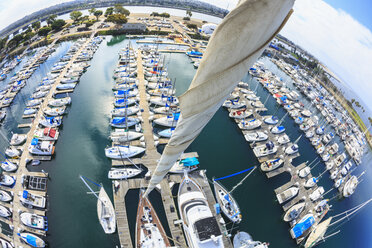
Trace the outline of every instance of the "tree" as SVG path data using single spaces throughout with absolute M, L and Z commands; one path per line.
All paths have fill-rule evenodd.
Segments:
M 161 17 L 168 18 L 170 17 L 170 14 L 165 12 L 163 14 L 162 12 L 159 16 Z
M 62 30 L 62 29 L 66 23 L 63 19 L 58 19 L 54 21 L 51 26 L 52 29 L 57 32 L 58 31 Z
M 186 12 L 186 16 L 187 14 L 191 19 L 192 14 L 191 10 L 187 10 Z
M 39 37 L 40 36 L 45 36 L 45 38 L 52 29 L 51 27 L 47 26 L 40 28 L 38 32 Z
M 196 24 L 187 24 L 187 26 L 189 29 L 193 29 L 197 30 L 198 28 Z
M 5 46 L 8 39 L 8 36 L 2 39 L 0 39 L 0 49 L 3 49 Z
M 107 17 L 107 21 L 110 22 L 117 24 L 115 25 L 123 24 L 127 22 L 127 19 L 125 15 L 121 14 L 112 14 Z
M 85 15 L 83 16 L 78 20 L 82 22 L 87 21 L 89 20 L 89 16 L 87 15 Z
M 41 24 L 39 20 L 38 22 L 36 22 L 32 23 L 32 27 L 35 31 L 39 29 L 41 26 Z
M 183 20 L 188 21 L 190 21 L 190 17 L 183 17 Z
M 86 20 L 88 21 L 84 21 L 85 27 L 88 28 L 94 24 L 96 22 L 93 20 Z
M 351 99 L 351 103 L 354 103 L 355 101 L 355 99 Z
M 114 10 L 114 8 L 112 7 L 110 7 L 106 9 L 104 16 L 106 17 L 113 14 Z
M 96 10 L 95 8 L 92 8 L 87 11 L 91 14 L 89 15 L 95 15 L 93 14 L 97 11 Z
M 18 45 L 20 42 L 21 41 L 25 38 L 24 37 L 22 34 L 17 34 L 19 35 L 15 35 L 12 39 L 13 40 L 11 40 L 13 44 L 13 41 L 15 45 Z
M 56 20 L 57 16 L 56 14 L 53 14 L 49 16 L 46 20 L 46 21 L 49 27 L 55 20 Z
M 31 31 L 32 32 L 27 32 L 24 37 L 23 39 L 26 41 L 28 41 L 33 37 L 35 36 L 35 33 Z
M 103 11 L 102 10 L 98 10 L 94 12 L 94 16 L 97 18 L 97 22 L 99 18 L 103 13 Z
M 119 4 L 115 4 L 114 7 L 114 12 L 117 14 L 122 14 L 126 16 L 129 16 L 130 14 L 129 10 L 128 10 L 121 5 Z
M 157 12 L 153 12 L 149 15 L 152 16 L 156 17 L 161 15 Z
M 79 21 L 80 17 L 82 16 L 82 12 L 78 11 L 74 11 L 70 13 L 70 17 L 74 22 L 74 23 L 78 21 Z

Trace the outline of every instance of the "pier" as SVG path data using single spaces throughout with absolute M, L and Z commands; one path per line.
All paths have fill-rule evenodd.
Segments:
M 144 76 L 144 70 L 142 64 L 142 59 L 140 50 L 138 50 L 137 59 L 137 79 L 140 81 L 138 87 L 140 100 L 139 105 L 142 110 L 140 117 L 142 117 L 142 125 L 146 149 L 144 157 L 131 159 L 136 164 L 142 164 L 152 173 L 156 167 L 161 155 L 157 152 L 152 125 L 153 116 L 151 116 L 148 102 Z M 125 197 L 129 190 L 136 190 L 148 188 L 149 178 L 132 178 L 113 182 L 114 202 L 117 219 L 117 225 L 120 243 L 122 247 L 129 248 L 136 247 L 131 240 L 125 202 Z M 164 208 L 170 232 L 172 237 L 168 237 L 176 246 L 187 247 L 186 240 L 183 233 L 182 226 L 176 205 L 175 198 L 172 194 L 172 187 L 182 181 L 183 174 L 168 174 L 155 189 L 160 193 Z M 221 218 L 220 214 L 216 215 L 215 208 L 216 202 L 207 178 L 204 171 L 194 171 L 189 174 L 190 177 L 196 180 L 206 194 L 209 205 L 214 215 L 217 216 L 217 221 Z M 125 165 L 132 165 L 130 161 L 123 159 L 122 161 L 116 160 L 112 160 L 112 166 Z M 225 247 L 232 247 L 231 239 L 223 235 Z M 194 156 L 197 157 L 197 153 L 187 153 L 183 154 L 183 158 Z M 167 143 L 168 139 L 158 139 L 159 143 Z M 220 226 L 222 234 L 223 227 Z M 120 186 L 115 186 L 115 184 Z
M 1 233 L 1 237 L 14 243 L 15 247 L 32 247 L 22 242 L 18 237 L 17 233 L 23 230 L 27 232 L 43 236 L 46 236 L 46 231 L 30 228 L 22 224 L 20 220 L 20 213 L 25 212 L 34 213 L 43 216 L 45 216 L 47 209 L 44 210 L 32 209 L 24 207 L 20 201 L 19 193 L 22 194 L 23 190 L 26 190 L 33 194 L 46 197 L 48 174 L 39 172 L 30 172 L 26 167 L 30 159 L 41 160 L 51 160 L 51 156 L 37 156 L 29 154 L 28 149 L 34 136 L 35 131 L 39 125 L 39 120 L 43 115 L 43 111 L 38 111 L 33 116 L 33 121 L 29 123 L 19 124 L 18 128 L 30 128 L 27 134 L 27 141 L 22 145 L 16 147 L 22 149 L 23 151 L 18 161 L 18 170 L 13 173 L 4 172 L 4 173 L 14 177 L 16 180 L 15 185 L 11 188 L 3 187 L 1 186 L 0 188 L 14 193 L 12 205 L 1 202 L 2 205 L 13 208 L 13 215 L 11 219 L 6 219 L 2 218 L 1 220 L 9 225 L 13 230 L 13 237 L 11 238 Z M 85 42 L 74 55 L 56 79 L 56 82 L 52 86 L 41 105 L 39 110 L 47 107 L 49 100 L 53 100 L 53 95 L 57 92 L 56 87 L 76 60 L 78 57 L 95 35 L 96 32 L 93 32 L 90 38 L 85 41 Z

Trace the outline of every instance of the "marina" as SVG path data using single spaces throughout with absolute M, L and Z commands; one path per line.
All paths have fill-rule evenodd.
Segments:
M 352 196 L 354 192 L 366 196 L 369 191 L 366 167 L 371 154 L 366 145 L 363 134 L 347 115 L 333 98 L 319 86 L 318 82 L 302 78 L 282 61 L 263 56 L 248 70 L 221 108 L 217 109 L 210 123 L 180 156 L 166 175 L 155 186 L 154 191 L 142 199 L 159 175 L 158 167 L 171 139 L 183 117 L 180 113 L 179 96 L 186 92 L 202 60 L 197 49 L 190 51 L 175 46 L 200 43 L 187 35 L 183 26 L 169 21 L 182 34 L 185 44 L 165 38 L 160 41 L 158 36 L 99 36 L 94 28 L 89 37 L 65 42 L 56 39 L 51 45 L 41 48 L 36 56 L 26 55 L 23 62 L 12 69 L 16 72 L 35 69 L 35 75 L 25 79 L 25 89 L 12 92 L 11 88 L 5 89 L 6 100 L 1 103 L 7 114 L 0 130 L 3 137 L 7 172 L 2 172 L 4 183 L 14 180 L 13 186 L 1 184 L 0 189 L 10 194 L 12 199 L 0 202 L 2 232 L 0 237 L 16 247 L 32 247 L 28 240 L 36 240 L 41 246 L 60 247 L 142 247 L 159 246 L 190 247 L 203 241 L 213 243 L 217 247 L 234 247 L 242 239 L 241 244 L 255 242 L 252 238 L 272 243 L 276 247 L 311 247 L 324 237 L 328 228 L 334 224 L 339 213 L 353 213 L 365 206 Z M 331 239 L 318 247 L 350 246 L 354 241 L 346 235 L 338 239 Z M 101 190 L 88 192 L 81 181 L 84 177 L 86 183 L 94 183 Z M 25 141 L 14 145 L 8 141 L 18 142 L 17 138 L 7 138 L 12 133 L 26 135 Z M 192 212 L 202 212 L 200 222 L 190 225 L 193 221 Z M 39 67 L 35 66 L 45 54 L 49 55 Z M 346 232 L 357 225 L 353 222 L 348 222 Z M 34 228 L 29 221 L 34 219 L 39 221 Z M 266 248 L 269 243 L 256 243 Z M 332 236 L 340 232 L 332 229 Z M 194 202 L 203 203 L 195 208 Z

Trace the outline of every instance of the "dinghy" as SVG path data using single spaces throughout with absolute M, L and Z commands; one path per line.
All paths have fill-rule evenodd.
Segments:
M 106 157 L 113 159 L 121 159 L 130 158 L 134 156 L 138 155 L 144 152 L 145 150 L 145 148 L 134 146 L 113 146 L 115 147 L 110 147 L 105 149 L 105 153 Z
M 268 139 L 268 135 L 263 132 L 259 131 L 253 131 L 245 133 L 244 138 L 245 136 L 246 141 L 251 142 L 255 142 L 264 141 Z
M 280 158 L 278 158 L 274 159 L 268 160 L 262 163 L 261 163 L 260 167 L 262 171 L 267 172 L 272 171 L 276 169 L 282 165 L 284 161 Z
M 11 139 L 10 141 L 10 145 L 15 146 L 16 146 L 20 145 L 26 141 L 27 137 L 27 135 L 25 134 L 13 134 Z
M 11 210 L 1 205 L 0 206 L 0 217 L 7 218 L 11 216 L 12 214 Z
M 13 200 L 12 193 L 8 193 L 8 192 L 4 190 L 0 190 L 0 201 L 5 202 L 9 202 Z
M 1 174 L 0 177 L 0 184 L 1 186 L 12 187 L 15 183 L 15 178 L 11 176 L 3 174 Z
M 27 244 L 35 248 L 43 248 L 45 247 L 45 243 L 42 239 L 35 235 L 30 233 L 24 232 L 20 233 L 18 233 L 18 236 L 20 236 L 21 240 Z
M 290 222 L 298 218 L 302 212 L 305 208 L 306 204 L 306 202 L 303 202 L 296 204 L 292 206 L 292 207 L 287 210 L 283 218 L 284 221 L 289 222 Z
M 24 225 L 31 228 L 36 229 L 47 231 L 48 230 L 47 217 L 31 213 L 25 212 L 24 212 L 20 214 L 20 219 L 23 225 Z
M 13 163 L 7 160 L 7 161 L 2 162 L 1 165 L 2 170 L 3 170 L 7 172 L 13 172 L 17 170 L 18 168 L 18 162 Z
M 137 210 L 136 229 L 136 247 L 140 248 L 161 247 L 171 247 L 171 246 L 164 229 L 157 215 L 155 210 L 147 197 L 143 197 L 143 193 L 140 189 L 139 198 L 139 202 Z
M 140 174 L 142 171 L 141 169 L 133 168 L 121 168 L 119 169 L 111 169 L 108 173 L 108 178 L 114 180 L 122 180 L 134 177 Z
M 223 213 L 234 223 L 239 224 L 242 219 L 241 212 L 240 214 L 240 209 L 236 201 L 232 196 L 218 181 L 214 180 L 213 182 L 215 195 L 216 195 L 217 201 Z
M 23 205 L 29 208 L 34 208 L 34 207 L 42 209 L 45 209 L 46 207 L 46 198 L 43 196 L 31 193 L 29 191 L 25 190 L 21 191 L 19 191 L 18 196 L 19 194 L 20 201 Z

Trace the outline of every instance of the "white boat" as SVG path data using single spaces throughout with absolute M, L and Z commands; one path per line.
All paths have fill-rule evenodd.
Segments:
M 330 176 L 330 179 L 335 180 L 339 173 L 339 171 L 340 170 L 336 169 L 333 171 L 332 172 Z
M 273 127 L 272 127 L 270 131 L 272 132 L 270 133 L 276 134 L 280 134 L 284 132 L 285 131 L 285 127 L 283 126 L 275 126 Z
M 136 132 L 132 131 L 127 131 L 124 129 L 116 129 L 115 131 L 111 133 L 110 137 L 113 142 L 125 142 L 141 138 L 143 135 L 143 133 Z
M 14 247 L 13 243 L 10 242 L 2 238 L 0 238 L 0 244 L 2 248 L 14 248 Z
M 100 223 L 106 234 L 111 234 L 115 232 L 116 228 L 116 216 L 114 208 L 112 203 L 109 197 L 106 192 L 102 186 L 99 192 L 97 203 L 97 212 Z
M 14 147 L 8 147 L 5 151 L 5 153 L 8 157 L 13 158 L 17 158 L 21 155 L 21 151 L 18 149 Z
M 306 109 L 305 109 L 301 111 L 301 114 L 305 117 L 310 117 L 312 115 L 311 111 L 310 111 Z
M 156 114 L 164 114 L 168 115 L 170 113 L 179 113 L 180 111 L 181 110 L 177 107 L 169 108 L 171 107 L 160 107 L 156 108 L 153 108 L 152 111 L 153 112 Z
M 171 137 L 174 131 L 174 128 L 167 128 L 169 129 L 165 129 L 163 130 L 158 132 L 158 134 L 160 137 L 169 138 Z
M 326 147 L 326 151 L 327 150 L 329 154 L 333 155 L 337 153 L 339 149 L 339 147 L 338 143 L 334 143 L 331 145 Z
M 139 107 L 135 106 L 131 106 L 133 107 L 123 108 L 115 108 L 111 111 L 111 115 L 114 117 L 123 117 L 133 115 L 139 112 Z
M 51 116 L 56 116 L 63 115 L 65 111 L 66 107 L 64 105 L 63 107 L 51 108 L 44 108 L 43 111 L 46 115 Z
M 276 125 L 279 121 L 278 117 L 274 116 L 271 116 L 266 118 L 265 117 L 264 122 L 267 124 L 272 125 Z
M 261 157 L 266 156 L 271 154 L 276 153 L 277 149 L 277 148 L 273 142 L 270 141 L 265 144 L 257 146 L 253 148 L 253 151 L 256 157 Z
M 283 134 L 285 135 L 282 135 L 277 139 L 279 144 L 282 145 L 286 144 L 290 142 L 290 139 L 288 135 L 287 134 Z
M 242 219 L 241 212 L 240 214 L 240 209 L 236 201 L 230 193 L 217 181 L 213 181 L 215 195 L 218 203 L 223 213 L 234 223 L 239 224 Z
M 284 161 L 280 158 L 278 158 L 274 159 L 268 160 L 262 163 L 261 163 L 260 167 L 262 171 L 267 172 L 271 171 L 276 169 L 282 165 Z
M 48 93 L 47 91 L 38 91 L 34 93 L 31 95 L 31 98 L 37 99 L 45 97 Z
M 321 198 L 325 191 L 323 187 L 318 187 L 317 189 L 312 192 L 309 196 L 311 200 L 315 202 L 316 201 Z
M 134 156 L 138 155 L 144 152 L 145 150 L 145 148 L 134 146 L 113 146 L 115 147 L 110 147 L 105 149 L 105 153 L 106 157 L 114 159 L 121 159 L 130 158 Z
M 3 190 L 0 189 L 0 201 L 4 202 L 8 202 L 12 201 L 13 197 L 12 198 L 12 193 L 8 193 L 7 191 Z
M 325 134 L 324 133 L 324 128 L 325 130 L 324 126 L 319 126 L 318 128 L 317 126 L 316 133 L 316 134 L 321 135 Z
M 214 215 L 209 207 L 207 199 L 204 193 L 197 183 L 186 175 L 185 175 L 180 184 L 178 194 L 178 206 L 181 217 L 182 223 L 187 241 L 188 247 L 195 248 L 203 247 L 204 248 L 220 248 L 224 247 L 220 228 Z
M 293 186 L 278 194 L 276 196 L 278 200 L 279 204 L 281 204 L 291 199 L 297 195 L 299 191 L 299 188 L 294 186 Z
M 22 232 L 23 233 L 18 233 L 18 236 L 20 236 L 21 240 L 27 244 L 35 248 L 43 248 L 45 247 L 45 243 L 42 239 L 35 235 L 30 233 Z
M 331 132 L 323 136 L 322 140 L 324 144 L 328 144 L 334 137 L 334 134 Z
M 24 212 L 20 214 L 20 219 L 23 225 L 24 225 L 31 228 L 36 229 L 47 231 L 48 230 L 48 226 L 46 217 L 44 216 L 39 215 L 32 213 Z
M 245 109 L 241 110 L 233 110 L 229 113 L 229 117 L 237 119 L 243 119 L 248 118 L 252 116 L 253 112 Z
M 344 180 L 344 178 L 339 178 L 339 180 L 338 178 L 334 184 L 334 187 L 337 188 L 339 188 L 343 182 Z
M 59 90 L 66 90 L 73 89 L 75 88 L 77 84 L 75 83 L 71 83 L 67 84 L 60 84 L 56 86 L 56 89 Z
M 285 149 L 285 152 L 287 155 L 291 155 L 297 152 L 298 152 L 298 146 L 297 144 L 293 144 L 289 146 Z
M 311 129 L 305 132 L 305 136 L 306 138 L 310 138 L 314 137 L 314 131 Z
M 299 177 L 303 178 L 307 177 L 310 173 L 311 171 L 310 167 L 307 166 L 305 167 L 298 172 Z
M 171 247 L 171 246 L 164 229 L 157 215 L 155 210 L 147 197 L 143 197 L 143 193 L 140 189 L 139 202 L 137 210 L 136 227 L 136 247 L 141 248 L 166 247 Z
M 136 97 L 139 93 L 137 89 L 132 89 L 130 90 L 119 90 L 115 92 L 114 93 L 115 98 L 127 98 Z
M 284 221 L 289 222 L 290 222 L 298 218 L 302 212 L 305 208 L 306 204 L 306 202 L 303 202 L 296 204 L 292 206 L 292 207 L 287 210 L 283 218 Z
M 135 98 L 131 98 L 127 99 L 123 98 L 121 98 L 114 101 L 114 106 L 117 107 L 127 107 L 136 103 L 137 103 L 137 99 Z
M 29 153 L 36 155 L 43 156 L 50 156 L 54 154 L 54 149 L 55 149 L 54 145 L 54 141 L 40 141 L 36 138 L 33 138 L 28 148 Z
M 320 156 L 323 152 L 324 154 L 325 148 L 325 147 L 321 142 L 316 148 L 316 151 Z
M 344 197 L 348 197 L 352 195 L 354 193 L 357 186 L 359 182 L 358 183 L 358 178 L 356 176 L 352 176 L 345 184 L 344 188 L 343 189 L 342 193 Z
M 32 208 L 36 207 L 37 208 L 45 209 L 46 207 L 46 198 L 43 196 L 31 193 L 26 190 L 22 190 L 24 191 L 19 191 L 19 193 L 18 193 L 21 203 L 27 207 Z
M 41 99 L 31 99 L 33 100 L 29 100 L 26 105 L 28 107 L 33 107 L 41 104 L 43 100 Z
M 15 183 L 15 178 L 11 176 L 3 174 L 1 174 L 0 177 L 0 184 L 1 186 L 12 187 Z
M 172 96 L 168 97 L 167 96 L 163 97 L 154 97 L 150 98 L 150 104 L 152 104 L 158 106 L 165 106 L 169 105 L 171 106 L 178 105 L 178 99 L 176 97 Z
M 131 127 L 135 125 L 140 122 L 140 120 L 139 118 L 129 117 L 115 117 L 111 120 L 110 124 L 112 127 L 119 128 L 124 128 Z
M 253 241 L 252 237 L 247 233 L 245 232 L 240 232 L 240 231 L 234 236 L 233 241 L 233 247 L 236 248 L 268 248 L 268 244 L 267 243 L 263 243 L 259 241 Z
M 315 186 L 317 184 L 318 180 L 317 178 L 313 177 L 311 178 L 310 178 L 305 182 L 304 187 L 307 188 L 311 188 Z
M 176 114 L 168 116 L 167 116 L 156 119 L 155 118 L 153 122 L 158 125 L 168 127 L 176 127 L 178 121 L 179 115 L 180 114 Z
M 323 162 L 327 162 L 330 158 L 331 156 L 331 154 L 330 154 L 327 152 L 323 154 L 322 157 Z
M 241 120 L 238 124 L 239 128 L 245 130 L 250 130 L 255 129 L 261 126 L 262 123 L 263 122 L 257 119 L 252 119 L 250 120 Z
M 240 102 L 237 100 L 226 100 L 223 104 L 222 106 L 228 108 L 234 109 L 238 109 L 242 108 L 246 106 L 244 102 Z
M 23 111 L 23 115 L 31 115 L 36 113 L 37 109 L 33 108 L 25 108 L 24 113 Z
M 10 145 L 16 146 L 21 144 L 25 142 L 27 138 L 27 135 L 25 134 L 15 134 L 17 133 L 13 134 L 11 139 L 10 141 Z
M 121 180 L 130 178 L 134 177 L 138 175 L 142 172 L 142 170 L 135 168 L 122 168 L 118 169 L 111 169 L 108 173 L 108 178 L 114 180 Z
M 18 168 L 18 162 L 16 162 L 14 163 L 7 160 L 7 161 L 2 162 L 1 165 L 2 170 L 6 171 L 7 172 L 13 172 L 17 170 Z
M 49 101 L 48 104 L 49 105 L 53 107 L 60 107 L 71 104 L 71 99 L 70 97 L 66 97 L 64 98 L 54 99 Z
M 36 129 L 33 137 L 38 139 L 41 140 L 51 141 L 55 141 L 57 140 L 59 136 L 59 132 L 54 128 L 44 128 L 42 129 Z
M 55 117 L 48 117 L 42 116 L 39 121 L 39 124 L 45 127 L 50 128 L 54 128 L 60 126 L 62 123 L 62 117 L 59 116 Z
M 244 138 L 245 136 L 246 141 L 250 142 L 254 142 L 263 141 L 268 139 L 268 135 L 263 132 L 259 131 L 253 131 L 245 133 Z
M 172 167 L 169 172 L 169 173 L 182 174 L 180 173 L 190 172 L 195 170 L 198 169 L 199 160 L 195 157 L 190 157 L 192 158 L 179 159 Z
M 0 206 L 0 217 L 7 218 L 11 216 L 12 214 L 11 210 L 1 205 Z

